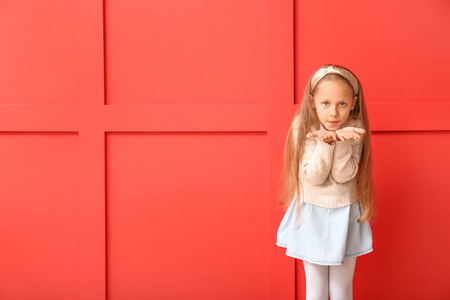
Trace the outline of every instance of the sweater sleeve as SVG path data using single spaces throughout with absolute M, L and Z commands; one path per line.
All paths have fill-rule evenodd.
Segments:
M 336 145 L 335 142 L 332 144 L 325 143 L 316 137 L 313 139 L 307 138 L 305 142 L 305 148 L 303 156 L 301 162 L 300 171 L 302 172 L 302 176 L 306 178 L 311 182 L 316 185 L 321 185 L 328 177 L 330 173 L 333 161 L 333 157 L 334 151 Z
M 336 145 L 333 160 L 333 164 L 331 170 L 331 177 L 338 183 L 344 183 L 349 181 L 355 177 L 358 171 L 358 167 L 362 152 L 363 142 L 363 136 L 360 140 L 347 140 L 341 141 L 339 140 L 335 141 Z

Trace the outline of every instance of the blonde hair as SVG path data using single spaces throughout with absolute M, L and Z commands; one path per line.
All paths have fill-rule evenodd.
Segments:
M 317 70 L 310 78 L 304 92 L 302 101 L 291 122 L 285 143 L 282 179 L 284 182 L 282 195 L 279 199 L 278 203 L 287 207 L 296 199 L 297 208 L 296 213 L 298 222 L 300 219 L 300 199 L 299 195 L 303 194 L 302 178 L 300 178 L 300 163 L 303 156 L 306 137 L 312 126 L 316 128 L 320 128 L 320 122 L 315 111 L 311 106 L 310 98 L 326 80 L 338 80 L 344 83 L 353 90 L 352 86 L 349 81 L 340 74 L 336 73 L 327 74 L 320 79 L 311 92 L 311 80 L 317 72 Z M 361 218 L 357 220 L 360 223 L 366 220 L 370 221 L 376 214 L 376 208 L 374 204 L 374 187 L 372 179 L 372 158 L 371 135 L 370 126 L 363 95 L 362 86 L 356 76 L 347 69 L 338 65 L 327 64 L 321 67 L 318 71 L 329 66 L 334 66 L 337 70 L 342 69 L 349 72 L 358 80 L 359 86 L 356 103 L 354 109 L 350 111 L 349 118 L 357 119 L 361 119 L 362 125 L 366 132 L 363 141 L 363 148 L 358 168 L 357 181 L 358 192 L 362 207 Z

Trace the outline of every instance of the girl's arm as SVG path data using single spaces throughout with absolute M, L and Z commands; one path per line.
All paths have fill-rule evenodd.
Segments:
M 360 160 L 362 152 L 364 136 L 359 139 L 355 140 L 346 140 L 342 141 L 338 139 L 335 143 L 336 145 L 333 160 L 333 164 L 331 170 L 331 177 L 338 183 L 344 183 L 349 181 L 355 177 L 358 171 L 358 167 Z
M 330 173 L 333 162 L 333 156 L 335 149 L 336 144 L 331 145 L 315 137 L 315 139 L 307 138 L 305 142 L 305 148 L 300 168 L 302 175 L 315 185 L 320 185 L 326 180 Z

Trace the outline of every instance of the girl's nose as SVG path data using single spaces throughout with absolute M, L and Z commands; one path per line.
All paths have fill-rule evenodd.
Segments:
M 336 116 L 338 112 L 338 109 L 336 108 L 331 108 L 331 113 L 330 111 L 331 116 Z

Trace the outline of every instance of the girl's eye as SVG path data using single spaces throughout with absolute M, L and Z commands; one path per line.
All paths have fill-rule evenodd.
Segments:
M 341 106 L 345 106 L 348 104 L 344 102 L 339 103 L 341 104 L 345 104 Z M 322 103 L 322 104 L 327 104 L 330 102 L 325 102 L 327 101 L 323 102 Z M 328 105 L 324 105 L 326 106 Z

